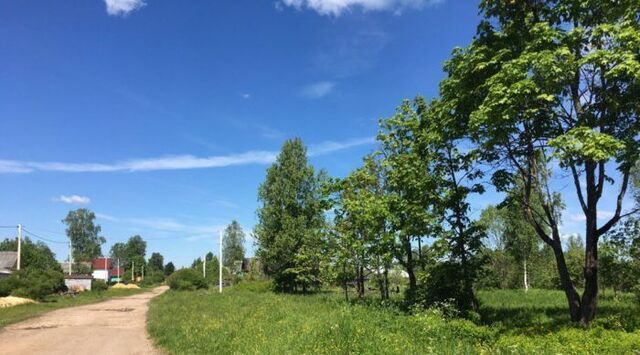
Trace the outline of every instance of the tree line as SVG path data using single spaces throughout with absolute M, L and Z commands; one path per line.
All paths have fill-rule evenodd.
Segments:
M 552 263 L 558 287 L 564 291 L 571 320 L 588 324 L 595 318 L 601 284 L 618 288 L 624 282 L 613 282 L 620 266 L 636 284 L 638 275 L 628 270 L 636 254 L 638 235 L 633 229 L 637 205 L 629 209 L 624 207 L 638 158 L 640 75 L 640 5 L 636 2 L 552 0 L 515 1 L 485 0 L 480 2 L 481 22 L 469 46 L 455 49 L 444 65 L 445 77 L 440 83 L 438 96 L 429 100 L 419 96 L 403 102 L 392 117 L 379 121 L 378 150 L 364 158 L 363 165 L 342 179 L 332 179 L 310 166 L 300 139 L 287 141 L 258 191 L 257 252 L 278 290 L 292 292 L 315 289 L 325 280 L 355 279 L 359 296 L 364 293 L 365 274 L 372 272 L 380 283 L 381 297 L 388 298 L 386 275 L 395 262 L 401 265 L 408 277 L 407 302 L 427 306 L 451 299 L 462 313 L 477 310 L 478 304 L 474 291 L 491 251 L 505 253 L 523 268 L 522 285 L 527 288 L 531 271 L 541 257 Z M 565 202 L 570 200 L 580 207 L 585 240 L 575 239 L 567 247 L 560 229 Z M 479 219 L 472 216 L 470 198 L 483 193 L 488 186 L 503 196 L 505 201 Z M 606 195 L 613 196 L 614 210 L 605 218 L 597 216 Z M 499 244 L 487 249 L 486 234 L 499 235 Z M 573 270 L 570 257 L 579 260 L 579 270 Z

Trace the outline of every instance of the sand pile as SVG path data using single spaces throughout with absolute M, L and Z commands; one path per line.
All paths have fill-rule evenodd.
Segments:
M 120 283 L 118 283 L 114 285 L 113 284 L 112 288 L 119 289 L 139 289 L 139 286 L 138 286 L 134 284 L 127 284 L 127 285 Z
M 35 301 L 27 298 L 16 297 L 12 296 L 7 296 L 9 297 L 0 297 L 0 308 L 12 307 L 13 306 L 30 303 L 35 303 Z

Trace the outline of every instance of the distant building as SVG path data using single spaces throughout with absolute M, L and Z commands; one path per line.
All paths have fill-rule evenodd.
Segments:
M 103 257 L 93 259 L 92 266 L 93 271 L 92 274 L 94 279 L 98 279 L 107 282 L 120 282 L 125 271 L 122 267 L 118 268 L 117 263 L 111 258 Z
M 8 277 L 15 269 L 17 265 L 17 252 L 9 251 L 2 251 L 0 254 L 0 278 Z

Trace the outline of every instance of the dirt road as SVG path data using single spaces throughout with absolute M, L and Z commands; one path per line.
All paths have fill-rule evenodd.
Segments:
M 99 303 L 62 309 L 46 313 L 41 316 L 8 326 L 0 330 L 0 354 L 157 354 L 146 331 L 146 316 L 149 300 L 165 291 L 168 287 L 162 286 L 141 294 L 113 299 Z

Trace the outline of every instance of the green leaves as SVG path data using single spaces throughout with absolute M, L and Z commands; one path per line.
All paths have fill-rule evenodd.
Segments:
M 625 148 L 625 144 L 610 135 L 598 132 L 588 127 L 577 127 L 572 129 L 568 132 L 549 141 L 549 145 L 556 149 L 555 153 L 558 158 L 565 162 L 577 159 L 595 162 L 604 161 L 616 156 Z

